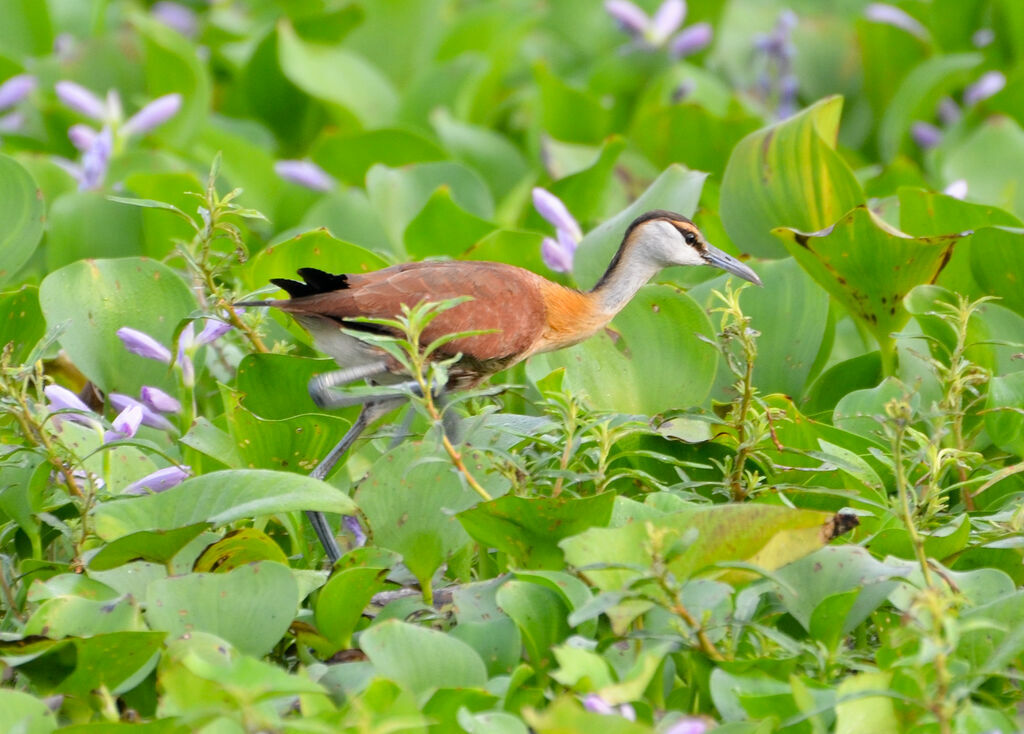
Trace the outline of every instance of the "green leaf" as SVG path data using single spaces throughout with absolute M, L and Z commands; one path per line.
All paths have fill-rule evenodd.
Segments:
M 772 236 L 772 230 L 779 227 L 788 227 L 804 232 L 815 232 L 831 225 L 852 209 L 864 202 L 864 194 L 852 171 L 835 149 L 842 103 L 842 97 L 830 97 L 781 122 L 748 135 L 733 150 L 722 181 L 720 215 L 729 238 L 745 251 L 759 257 L 778 258 L 785 252 Z
M 955 234 L 991 226 L 1021 227 L 1022 223 L 1018 218 L 999 208 L 965 201 L 943 194 L 910 187 L 902 187 L 898 190 L 900 230 L 916 237 Z
M 400 128 L 381 128 L 346 134 L 327 134 L 318 140 L 311 154 L 314 161 L 336 178 L 348 184 L 361 186 L 370 168 L 376 164 L 398 167 L 414 163 L 444 160 L 449 157 L 443 149 L 430 139 L 418 133 Z
M 143 251 L 142 211 L 108 199 L 97 191 L 74 191 L 60 196 L 51 203 L 49 208 L 47 241 L 45 251 L 47 267 L 52 270 L 85 258 L 111 258 L 141 255 Z
M 127 631 L 141 631 L 145 629 L 138 606 L 131 597 L 126 596 L 113 600 L 95 600 L 69 595 L 65 595 L 46 600 L 36 610 L 24 626 L 23 633 L 26 637 L 41 636 L 56 639 L 71 637 L 89 637 L 97 635 Z
M 515 145 L 499 132 L 485 127 L 470 124 L 454 118 L 445 108 L 436 108 L 430 116 L 430 121 L 445 148 L 458 160 L 470 166 L 480 174 L 487 183 L 495 200 L 500 201 L 530 173 L 523 155 Z
M 323 482 L 299 474 L 262 470 L 226 470 L 195 477 L 161 493 L 103 503 L 93 510 L 94 531 L 102 538 L 109 541 L 137 531 L 181 528 L 199 522 L 209 522 L 214 528 L 245 518 L 301 510 L 312 510 L 345 514 L 356 514 L 356 506 L 344 493 Z
M 564 538 L 577 534 L 590 527 L 607 525 L 610 518 L 614 497 L 613 492 L 586 498 L 562 497 L 558 498 L 506 496 L 490 502 L 482 503 L 458 515 L 459 521 L 471 536 L 485 546 L 494 547 L 508 554 L 516 566 L 529 569 L 546 569 L 557 570 L 564 567 L 563 553 L 557 544 Z
M 106 545 L 89 560 L 89 569 L 97 571 L 109 570 L 133 561 L 142 560 L 165 565 L 183 548 L 202 533 L 209 526 L 204 521 L 180 528 L 171 530 L 141 531 L 124 536 Z
M 292 573 L 286 566 L 271 561 L 242 566 L 227 573 L 196 573 L 152 581 L 148 588 L 146 602 L 146 619 L 151 628 L 178 635 L 199 631 L 216 635 L 229 642 L 245 654 L 261 657 L 269 652 L 286 632 L 294 617 L 298 601 L 298 588 Z
M 41 282 L 39 298 L 42 309 L 50 328 L 67 322 L 67 326 L 60 334 L 59 341 L 73 363 L 104 392 L 116 391 L 136 396 L 142 385 L 155 385 L 171 391 L 173 383 L 167 365 L 129 353 L 115 333 L 122 327 L 130 327 L 145 332 L 166 346 L 171 346 L 174 332 L 180 321 L 195 310 L 196 304 L 191 290 L 173 270 L 157 262 L 141 258 L 80 261 L 52 272 Z
M 270 279 L 283 277 L 293 279 L 299 267 L 313 267 L 332 273 L 362 273 L 386 267 L 388 263 L 379 255 L 356 245 L 337 239 L 324 228 L 300 234 L 277 244 L 271 245 L 261 251 L 248 264 L 245 271 L 248 283 L 254 288 L 261 288 L 267 285 Z
M 369 628 L 360 635 L 360 646 L 380 675 L 400 683 L 418 696 L 440 686 L 474 688 L 483 686 L 487 679 L 486 669 L 478 654 L 468 645 L 444 633 L 394 620 L 387 620 Z
M 855 390 L 868 389 L 878 384 L 883 379 L 881 357 L 875 350 L 835 364 L 823 373 L 810 387 L 806 394 L 805 402 L 802 406 L 804 414 L 812 417 L 830 420 L 835 407 L 841 398 Z
M 1024 187 L 1020 183 L 1019 172 L 1024 164 L 1024 131 L 1018 121 L 1008 117 L 994 116 L 984 122 L 968 137 L 947 153 L 942 164 L 942 177 L 948 181 L 963 179 L 968 183 L 968 195 L 973 200 L 995 205 L 1013 213 L 1018 218 L 1024 218 Z
M 48 4 L 32 2 L 32 0 L 0 0 L 0 17 L 4 17 L 4 23 L 0 27 L 0 48 L 4 48 L 4 54 L 12 58 L 44 56 L 53 50 L 53 31 Z
M 0 294 L 0 347 L 13 343 L 11 358 L 14 365 L 23 363 L 29 356 L 36 345 L 43 337 L 46 331 L 46 324 L 39 303 L 39 290 L 36 286 L 24 285 L 16 291 Z
M 1024 370 L 1010 374 L 994 376 L 990 379 L 985 409 L 985 428 L 995 445 L 1018 456 L 1024 456 Z
M 541 585 L 525 581 L 512 580 L 505 583 L 498 589 L 496 599 L 502 611 L 514 620 L 520 631 L 529 661 L 535 669 L 551 669 L 556 663 L 553 650 L 569 636 L 570 630 L 567 620 L 569 609 L 557 593 Z
M 605 204 L 614 181 L 613 176 L 616 163 L 627 146 L 625 139 L 616 135 L 608 138 L 602 146 L 596 158 L 589 166 L 557 180 L 548 187 L 550 191 L 563 200 L 569 210 L 580 220 L 584 222 L 603 219 L 612 212 L 607 212 Z M 532 222 L 547 229 L 549 225 L 540 218 L 538 213 L 532 212 Z
M 456 257 L 496 230 L 495 225 L 466 211 L 453 201 L 451 191 L 445 186 L 440 186 L 407 227 L 404 234 L 405 251 L 411 258 L 419 260 L 431 256 L 445 255 Z
M 207 572 L 224 573 L 244 565 L 264 561 L 272 561 L 285 566 L 289 565 L 287 557 L 275 540 L 261 530 L 254 528 L 243 528 L 230 532 L 221 539 L 205 548 L 193 564 L 193 570 L 200 573 Z
M 386 125 L 393 120 L 399 100 L 393 85 L 376 67 L 361 56 L 339 46 L 308 42 L 300 38 L 289 23 L 282 21 L 277 26 L 279 63 L 286 77 L 301 90 L 327 104 L 340 113 L 339 120 L 345 128 L 364 127 L 370 128 Z
M 978 230 L 970 238 L 970 270 L 983 293 L 1000 297 L 1006 306 L 1018 314 L 1024 315 L 1024 276 L 1024 230 L 1019 229 L 1015 230 L 989 227 Z
M 385 588 L 388 568 L 357 567 L 342 570 L 335 573 L 319 593 L 315 607 L 315 617 L 318 631 L 339 648 L 350 648 L 352 644 L 351 637 L 373 595 Z
M 668 410 L 701 404 L 711 389 L 719 356 L 714 347 L 700 338 L 712 339 L 715 333 L 704 311 L 686 294 L 670 286 L 650 285 L 644 287 L 604 331 L 576 346 L 533 357 L 527 367 L 528 373 L 534 381 L 558 368 L 566 368 L 566 386 L 577 393 L 586 394 L 588 403 L 594 408 L 634 414 L 653 415 Z
M 558 140 L 581 143 L 598 143 L 608 134 L 611 121 L 610 111 L 595 94 L 571 85 L 552 72 L 545 63 L 536 63 L 534 67 L 534 77 L 538 86 L 541 112 L 540 121 L 541 128 Z
M 23 734 L 47 734 L 57 729 L 57 722 L 53 712 L 42 700 L 21 691 L 6 689 L 0 689 L 0 730 L 11 732 L 17 731 Z
M 910 319 L 902 300 L 914 286 L 934 281 L 946 263 L 958 237 L 913 238 L 888 226 L 867 208 L 859 206 L 826 231 L 806 234 L 790 229 L 774 230 L 787 249 L 807 272 L 875 335 L 883 349 L 883 360 L 890 347 L 890 334 L 899 330 Z
M 8 156 L 0 155 L 0 285 L 10 280 L 33 254 L 42 236 L 44 219 L 44 206 L 42 195 L 33 178 L 18 162 Z

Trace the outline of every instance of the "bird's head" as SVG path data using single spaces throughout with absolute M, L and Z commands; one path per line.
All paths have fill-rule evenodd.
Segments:
M 751 268 L 730 255 L 708 243 L 700 229 L 688 218 L 672 212 L 661 210 L 653 210 L 642 215 L 633 221 L 627 229 L 623 244 L 630 249 L 637 248 L 637 253 L 664 267 L 675 265 L 711 265 L 757 285 L 762 285 L 760 278 Z

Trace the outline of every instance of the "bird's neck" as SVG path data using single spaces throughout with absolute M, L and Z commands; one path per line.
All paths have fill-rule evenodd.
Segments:
M 590 292 L 599 310 L 611 317 L 625 307 L 643 285 L 644 287 L 662 267 L 650 258 L 642 257 L 635 246 L 630 248 L 620 248 L 613 259 L 606 272 Z

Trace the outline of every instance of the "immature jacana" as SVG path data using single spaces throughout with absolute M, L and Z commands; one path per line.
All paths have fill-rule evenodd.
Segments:
M 311 334 L 317 347 L 332 358 L 344 369 L 315 376 L 308 387 L 312 398 L 322 408 L 362 403 L 364 408 L 348 432 L 311 474 L 324 479 L 365 427 L 403 402 L 394 392 L 359 398 L 332 393 L 331 388 L 362 379 L 374 384 L 409 381 L 410 377 L 386 352 L 346 332 L 379 331 L 380 327 L 350 320 L 355 317 L 396 318 L 404 305 L 466 297 L 471 298 L 437 315 L 422 335 L 424 345 L 456 332 L 483 331 L 489 332 L 453 340 L 431 355 L 436 360 L 462 355 L 450 371 L 445 391 L 466 389 L 536 353 L 555 350 L 581 342 L 601 330 L 659 270 L 674 265 L 712 265 L 758 285 L 762 282 L 751 268 L 708 243 L 697 226 L 683 215 L 657 209 L 639 216 L 627 227 L 619 248 L 603 276 L 591 291 L 583 292 L 554 283 L 533 272 L 506 264 L 478 261 L 433 261 L 402 264 L 363 274 L 332 275 L 309 267 L 297 271 L 305 282 L 272 278 L 291 298 L 238 304 L 272 306 L 290 314 Z M 332 563 L 340 554 L 323 515 L 311 512 L 309 517 Z

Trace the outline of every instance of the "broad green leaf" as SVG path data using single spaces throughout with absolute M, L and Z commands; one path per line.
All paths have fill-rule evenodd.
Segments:
M 512 619 L 496 611 L 496 616 L 486 621 L 473 621 L 461 622 L 449 632 L 451 636 L 466 643 L 476 651 L 484 662 L 489 676 L 508 675 L 520 662 L 523 647 L 521 634 L 517 625 Z
M 876 120 L 880 119 L 891 102 L 906 74 L 920 63 L 929 53 L 931 43 L 891 24 L 860 18 L 855 21 L 857 40 L 864 77 L 864 92 Z
M 472 125 L 453 117 L 445 108 L 438 108 L 430 115 L 430 122 L 444 146 L 454 158 L 474 168 L 486 181 L 495 200 L 499 201 L 528 175 L 529 169 L 523 155 L 515 145 L 499 132 L 482 126 Z
M 416 216 L 407 226 L 404 235 L 404 248 L 409 257 L 418 260 L 431 256 L 445 255 L 455 257 L 464 253 L 475 244 L 496 230 L 495 225 L 462 209 L 452 198 L 451 192 L 445 185 L 437 189 Z
M 471 541 L 454 515 L 476 504 L 481 499 L 464 482 L 439 446 L 428 440 L 421 442 L 408 441 L 378 459 L 356 491 L 356 500 L 368 523 L 373 543 L 401 554 L 405 563 L 428 595 L 432 575 L 457 550 Z M 507 480 L 495 474 L 490 460 L 480 452 L 468 451 L 463 456 L 469 470 L 494 498 L 507 491 Z
M 298 588 L 291 572 L 286 566 L 271 561 L 242 566 L 227 573 L 196 573 L 156 580 L 149 585 L 146 601 L 146 619 L 151 628 L 176 635 L 199 631 L 214 634 L 229 642 L 245 654 L 261 657 L 269 652 L 286 632 L 294 617 L 298 600 Z
M 464 709 L 458 712 L 458 724 L 462 730 L 470 734 L 528 734 L 528 729 L 521 719 L 513 714 L 497 711 L 478 713 L 472 713 Z
M 543 261 L 541 254 L 542 235 L 532 232 L 505 230 L 498 230 L 486 236 L 461 255 L 460 259 L 493 261 L 506 263 L 542 274 L 547 274 L 551 272 Z
M 46 323 L 40 308 L 38 286 L 25 285 L 17 290 L 0 294 L 0 347 L 9 344 L 13 344 L 11 355 L 13 364 L 19 364 L 28 358 L 33 349 L 46 332 Z
M 1024 456 L 1024 371 L 1009 374 L 993 376 L 990 382 L 985 407 L 985 428 L 995 445 L 1018 456 Z
M 90 637 L 102 634 L 146 630 L 136 600 L 126 596 L 115 600 L 95 600 L 69 595 L 49 599 L 42 603 L 24 625 L 23 632 L 25 636 L 39 636 L 57 639 L 72 637 Z
M 1024 133 L 1019 122 L 1009 117 L 995 116 L 984 122 L 960 144 L 950 149 L 942 164 L 942 177 L 948 181 L 963 179 L 967 182 L 969 199 L 1004 208 L 1019 218 L 1024 218 L 1024 187 L 1020 183 L 1019 172 L 1024 164 Z
M 538 86 L 541 128 L 558 140 L 582 143 L 598 143 L 608 134 L 611 121 L 610 111 L 595 94 L 575 86 L 558 77 L 545 63 L 536 63 L 534 67 L 534 77 Z
M 273 561 L 288 567 L 288 560 L 284 552 L 275 540 L 259 529 L 253 528 L 243 528 L 230 532 L 221 539 L 205 548 L 193 565 L 193 570 L 200 573 L 209 572 L 224 573 L 244 565 L 264 561 Z
M 892 676 L 892 672 L 865 672 L 844 678 L 837 689 L 836 722 L 835 734 L 858 734 L 869 731 L 879 734 L 898 734 L 903 730 L 898 717 L 893 699 L 885 695 L 865 696 L 857 695 L 869 691 L 885 691 L 889 689 Z
M 450 20 L 447 14 L 448 8 L 442 0 L 387 0 L 383 2 L 366 3 L 359 6 L 366 16 L 345 40 L 345 45 L 352 48 L 374 64 L 399 87 L 422 69 L 431 65 L 442 33 Z M 370 88 L 365 92 L 373 95 L 377 91 Z
M 842 397 L 855 390 L 868 389 L 878 384 L 883 377 L 881 359 L 878 351 L 872 351 L 835 364 L 827 370 L 811 385 L 801 406 L 803 413 L 811 417 L 830 421 L 834 408 Z
M 194 214 L 198 201 L 187 192 L 200 192 L 204 187 L 193 173 L 158 173 L 140 172 L 130 175 L 125 181 L 125 188 L 136 196 L 170 205 L 187 214 Z M 179 216 L 170 211 L 153 208 L 144 208 L 141 214 L 142 220 L 143 252 L 148 256 L 159 259 L 167 256 L 173 249 L 176 240 L 189 241 L 194 235 L 194 230 Z
M 381 128 L 346 134 L 329 134 L 322 137 L 316 144 L 311 154 L 313 160 L 334 177 L 347 184 L 362 185 L 369 170 L 375 164 L 398 167 L 414 163 L 444 160 L 449 157 L 446 152 L 430 139 L 418 133 L 400 128 Z
M 605 526 L 610 519 L 614 493 L 606 493 L 586 498 L 562 497 L 558 498 L 506 496 L 474 507 L 459 514 L 458 520 L 472 537 L 487 547 L 495 547 L 508 554 L 516 566 L 528 569 L 561 569 L 564 565 L 563 555 L 558 543 L 564 538 L 577 534 L 590 527 Z
M 566 368 L 566 385 L 575 392 L 586 395 L 589 404 L 596 408 L 627 413 L 652 415 L 669 410 L 699 405 L 707 396 L 713 382 L 718 359 L 718 352 L 700 337 L 712 339 L 714 332 L 704 311 L 686 294 L 670 286 L 650 285 L 643 287 L 631 303 L 614 319 L 611 327 L 580 344 L 560 351 L 535 356 L 528 365 L 528 373 L 535 380 L 559 368 Z
M 102 503 L 93 512 L 94 531 L 102 538 L 109 541 L 137 531 L 181 528 L 199 522 L 208 522 L 215 528 L 244 518 L 303 510 L 350 514 L 357 513 L 355 505 L 344 493 L 323 482 L 299 474 L 262 470 L 226 470 L 195 477 L 161 493 Z
M 390 81 L 372 64 L 360 55 L 339 46 L 308 42 L 300 38 L 289 23 L 282 21 L 278 26 L 278 58 L 285 76 L 300 89 L 338 111 L 341 124 L 346 128 L 377 127 L 388 124 L 394 117 L 398 102 L 396 91 Z
M 890 161 L 902 148 L 914 121 L 919 120 L 930 121 L 934 119 L 936 106 L 942 97 L 968 81 L 971 73 L 981 60 L 980 54 L 972 53 L 936 55 L 923 61 L 906 75 L 896 91 L 879 124 L 878 131 L 878 148 L 883 161 Z
M 604 734 L 647 734 L 651 731 L 649 725 L 641 724 L 617 715 L 607 715 L 586 711 L 576 697 L 565 695 L 546 706 L 542 710 L 531 708 L 524 711 L 523 716 L 530 729 L 538 734 L 561 734 L 565 732 L 600 732 Z
M 902 299 L 915 286 L 934 281 L 945 265 L 958 237 L 913 238 L 888 226 L 866 208 L 859 206 L 826 231 L 807 234 L 790 229 L 774 230 L 789 252 L 807 272 L 875 335 L 883 349 L 883 360 L 891 350 L 890 334 L 900 329 L 910 319 Z
M 323 228 L 339 239 L 369 250 L 376 253 L 392 253 L 394 248 L 390 242 L 388 234 L 364 191 L 356 187 L 343 190 L 336 189 L 320 197 L 315 204 L 306 211 L 297 226 L 300 231 Z
M 4 48 L 4 54 L 13 58 L 37 56 L 44 56 L 52 51 L 54 42 L 49 3 L 36 3 L 29 0 L 0 0 L 0 17 L 4 17 L 4 23 L 0 25 L 0 48 Z
M 882 424 L 886 417 L 885 406 L 890 400 L 910 398 L 912 406 L 919 403 L 903 383 L 894 377 L 888 377 L 875 387 L 850 392 L 838 401 L 834 410 L 832 422 L 838 428 L 878 442 L 884 442 Z
M 363 615 L 365 609 L 374 595 L 385 588 L 388 568 L 358 567 L 337 571 L 319 592 L 315 606 L 315 617 L 318 631 L 339 648 L 349 648 L 352 644 L 352 634 Z
M 388 263 L 380 256 L 359 246 L 337 239 L 326 228 L 303 233 L 277 244 L 269 246 L 256 255 L 246 266 L 246 275 L 251 288 L 262 288 L 269 284 L 271 278 L 296 278 L 296 271 L 301 267 L 312 267 L 332 273 L 362 273 L 386 267 Z
M 525 581 L 511 580 L 502 585 L 497 592 L 496 599 L 502 611 L 514 620 L 519 629 L 529 661 L 535 669 L 548 669 L 555 665 L 553 649 L 570 635 L 570 629 L 566 619 L 569 610 L 557 593 L 541 585 Z
M 440 686 L 474 688 L 483 686 L 487 679 L 484 663 L 470 646 L 444 633 L 394 620 L 388 620 L 372 626 L 360 635 L 360 645 L 379 675 L 398 682 L 416 694 L 421 695 Z
M 997 296 L 1002 299 L 1003 304 L 1018 314 L 1024 316 L 1024 255 L 1024 230 L 989 227 L 978 230 L 970 238 L 970 264 L 971 272 L 983 293 Z M 1006 338 L 1002 334 L 996 337 Z
M 237 88 L 239 95 L 243 96 L 251 113 L 271 128 L 280 139 L 292 142 L 303 141 L 316 134 L 322 123 L 322 112 L 318 103 L 295 85 L 286 76 L 278 61 L 278 36 L 276 28 L 272 28 L 259 40 L 255 41 L 255 46 L 239 73 Z M 354 5 L 347 8 L 354 15 L 358 15 L 359 7 Z
M 610 214 L 606 209 L 606 201 L 613 182 L 614 167 L 628 144 L 621 136 L 611 136 L 603 144 L 596 158 L 591 164 L 552 183 L 548 188 L 565 203 L 574 216 L 583 222 L 602 220 Z M 547 229 L 550 225 L 539 217 L 537 213 L 531 211 L 532 223 Z
M 739 142 L 733 150 L 722 181 L 720 214 L 727 233 L 739 249 L 759 257 L 781 257 L 785 252 L 771 233 L 774 228 L 787 227 L 804 232 L 815 232 L 831 225 L 852 209 L 864 202 L 864 194 L 852 171 L 835 149 L 843 98 L 830 97 L 779 123 L 752 133 Z
M 899 208 L 899 227 L 901 231 L 916 237 L 956 234 L 991 226 L 1022 227 L 1020 219 L 997 207 L 964 201 L 942 193 L 932 192 L 917 188 L 902 187 L 898 190 Z
M 93 571 L 109 570 L 133 561 L 142 560 L 165 565 L 183 548 L 202 533 L 207 527 L 207 523 L 201 522 L 176 529 L 168 530 L 142 531 L 123 536 L 106 545 L 89 560 L 89 569 Z
M 17 731 L 23 734 L 47 734 L 57 729 L 57 722 L 54 713 L 47 704 L 38 698 L 22 691 L 7 689 L 0 689 L 0 730 L 11 732 Z
M 44 204 L 41 193 L 31 175 L 15 160 L 7 156 L 0 155 L 0 285 L 10 280 L 33 254 L 42 236 L 44 220 Z
M 47 267 L 51 271 L 84 258 L 118 258 L 144 254 L 142 209 L 111 201 L 97 191 L 73 191 L 59 197 L 49 204 L 47 240 L 45 250 Z
M 337 365 L 332 360 L 268 353 L 252 353 L 243 358 L 236 371 L 236 390 L 243 404 L 250 412 L 263 418 L 281 419 L 319 411 L 308 394 L 308 382 L 314 375 L 335 370 Z
M 243 467 L 243 460 L 236 443 L 229 433 L 217 427 L 203 416 L 198 416 L 193 422 L 186 435 L 179 439 L 181 443 L 216 461 L 218 467 L 237 469 Z

